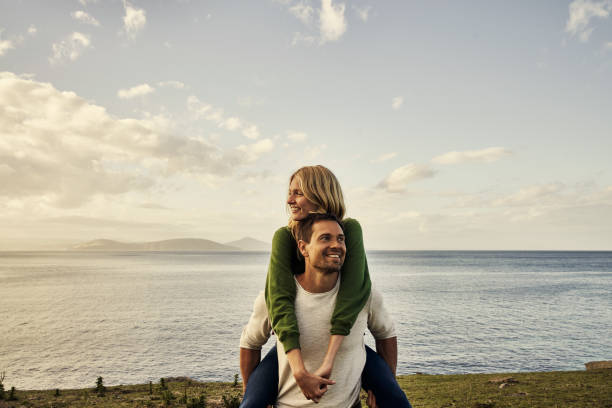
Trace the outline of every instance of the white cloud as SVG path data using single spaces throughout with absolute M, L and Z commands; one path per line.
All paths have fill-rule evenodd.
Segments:
M 33 36 L 37 34 L 37 29 L 34 25 L 30 25 L 28 28 L 28 34 L 32 35 Z
M 67 59 L 74 61 L 81 55 L 83 51 L 91 46 L 90 36 L 79 32 L 74 32 L 59 42 L 52 45 L 53 55 L 49 60 L 51 64 L 55 64 Z
M 88 24 L 95 26 L 100 26 L 100 25 L 99 21 L 84 11 L 80 10 L 78 10 L 71 13 L 72 18 L 81 22 L 81 23 Z
M 360 19 L 364 22 L 367 22 L 369 18 L 369 14 L 371 9 L 371 6 L 367 6 L 361 7 L 357 6 L 353 6 L 353 8 L 357 14 Z
M 302 0 L 296 3 L 289 8 L 289 11 L 297 18 L 305 24 L 309 25 L 312 21 L 314 10 L 308 1 Z
M 260 134 L 258 129 L 257 126 L 253 125 L 248 125 L 250 126 L 247 126 L 243 129 L 242 134 L 246 137 L 250 139 L 256 139 L 258 138 Z
M 177 125 L 168 117 L 154 116 L 141 119 L 112 117 L 103 107 L 90 103 L 72 92 L 61 92 L 50 85 L 8 72 L 0 73 L 0 152 L 0 196 L 9 199 L 31 199 L 34 203 L 63 207 L 77 207 L 98 195 L 115 195 L 133 191 L 147 190 L 165 178 L 176 174 L 203 177 L 225 177 L 239 167 L 274 147 L 270 141 L 259 142 L 246 148 L 223 150 L 200 138 L 177 134 Z
M 587 42 L 594 28 L 589 26 L 593 18 L 605 18 L 609 17 L 612 6 L 612 0 L 606 0 L 598 2 L 590 0 L 574 0 L 569 6 L 569 15 L 565 30 L 573 36 L 577 35 L 582 42 Z
M 184 83 L 179 81 L 172 80 L 170 81 L 163 81 L 158 83 L 158 86 L 163 87 L 171 87 L 177 89 L 183 89 L 185 88 L 185 84 Z
M 247 161 L 250 162 L 256 161 L 260 156 L 273 150 L 275 146 L 273 141 L 270 139 L 263 139 L 259 141 L 249 145 L 240 145 L 236 149 L 244 153 Z
M 321 0 L 320 23 L 321 42 L 324 43 L 330 41 L 336 41 L 347 31 L 347 23 L 344 15 L 345 11 L 345 3 L 333 5 L 331 0 Z
M 373 163 L 378 163 L 386 161 L 391 159 L 397 156 L 397 154 L 396 152 L 392 152 L 390 153 L 384 154 L 379 156 L 376 158 L 371 160 L 370 162 Z
M 0 56 L 3 56 L 7 51 L 15 48 L 13 42 L 9 40 L 0 40 Z
M 288 131 L 287 134 L 287 139 L 288 139 L 294 142 L 302 142 L 306 140 L 307 138 L 307 134 L 303 132 L 292 131 Z
M 212 105 L 201 102 L 196 96 L 192 95 L 187 98 L 187 104 L 188 110 L 192 112 L 197 118 L 201 117 L 216 124 L 219 128 L 224 128 L 231 131 L 239 131 L 246 137 L 250 139 L 257 139 L 260 135 L 260 133 L 257 126 L 235 116 L 229 117 L 225 117 L 223 109 L 213 107 Z
M 608 51 L 612 50 L 612 41 L 610 42 L 606 42 L 603 46 L 604 51 Z
M 145 83 L 132 87 L 128 89 L 121 89 L 117 92 L 117 96 L 121 99 L 129 99 L 140 96 L 144 96 L 154 92 L 155 89 L 149 85 Z
M 392 99 L 391 107 L 395 110 L 399 110 L 403 104 L 404 102 L 404 97 L 402 96 L 397 96 Z
M 559 193 L 566 187 L 560 183 L 552 183 L 550 184 L 529 186 L 521 189 L 517 192 L 500 198 L 493 201 L 493 206 L 519 206 L 542 205 L 552 197 L 554 202 L 559 202 L 557 195 Z
M 308 46 L 314 45 L 317 41 L 317 39 L 315 36 L 299 33 L 301 32 L 295 32 L 292 40 L 291 45 L 294 46 L 301 44 L 304 44 Z
M 453 151 L 437 156 L 432 159 L 432 162 L 438 164 L 457 164 L 469 162 L 473 162 L 488 163 L 496 161 L 502 158 L 514 154 L 509 150 L 502 147 L 491 147 L 486 149 L 467 151 Z
M 126 1 L 124 1 L 125 14 L 123 18 L 124 26 L 124 31 L 129 37 L 134 38 L 140 30 L 141 31 L 145 27 L 146 23 L 146 13 L 144 9 L 140 9 L 136 8 L 131 5 Z
M 319 157 L 322 152 L 327 149 L 327 145 L 325 144 L 320 144 L 322 145 L 312 146 L 308 146 L 304 151 L 303 157 L 308 160 L 313 160 Z
M 419 165 L 411 163 L 393 170 L 387 177 L 378 184 L 378 187 L 384 189 L 388 192 L 395 193 L 400 192 L 404 192 L 407 184 L 419 180 L 432 177 L 437 173 L 427 165 Z

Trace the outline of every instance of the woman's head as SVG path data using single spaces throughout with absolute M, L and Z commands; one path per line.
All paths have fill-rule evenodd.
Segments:
M 287 202 L 288 209 L 291 216 L 290 225 L 305 218 L 310 213 L 329 213 L 334 214 L 340 221 L 344 216 L 345 212 L 345 208 L 342 191 L 339 183 L 335 176 L 330 170 L 323 166 L 318 165 L 316 166 L 306 166 L 299 169 L 291 175 L 290 180 L 289 192 Z

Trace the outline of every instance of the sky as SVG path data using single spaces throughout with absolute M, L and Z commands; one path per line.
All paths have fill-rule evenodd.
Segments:
M 612 250 L 612 0 L 490 2 L 486 1 L 253 0 L 247 1 L 97 0 L 28 1 L 0 0 L 0 250 L 63 249 L 84 241 L 103 238 L 129 242 L 191 237 L 226 242 L 249 236 L 269 243 L 275 230 L 288 222 L 285 202 L 290 174 L 303 165 L 322 164 L 333 170 L 343 187 L 348 215 L 361 222 L 366 250 Z

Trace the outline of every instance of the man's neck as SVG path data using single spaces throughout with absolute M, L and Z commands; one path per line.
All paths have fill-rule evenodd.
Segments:
M 322 271 L 318 269 L 314 268 L 307 264 L 305 268 L 305 272 L 296 276 L 296 278 L 301 286 L 307 291 L 313 293 L 323 293 L 332 290 L 336 284 L 339 276 L 338 272 L 331 273 Z

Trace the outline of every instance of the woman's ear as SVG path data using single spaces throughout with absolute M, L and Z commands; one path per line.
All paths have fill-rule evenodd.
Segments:
M 305 241 L 301 240 L 299 240 L 297 244 L 298 244 L 298 249 L 301 254 L 304 258 L 307 258 L 308 256 L 308 252 L 306 251 L 306 247 L 307 243 Z

